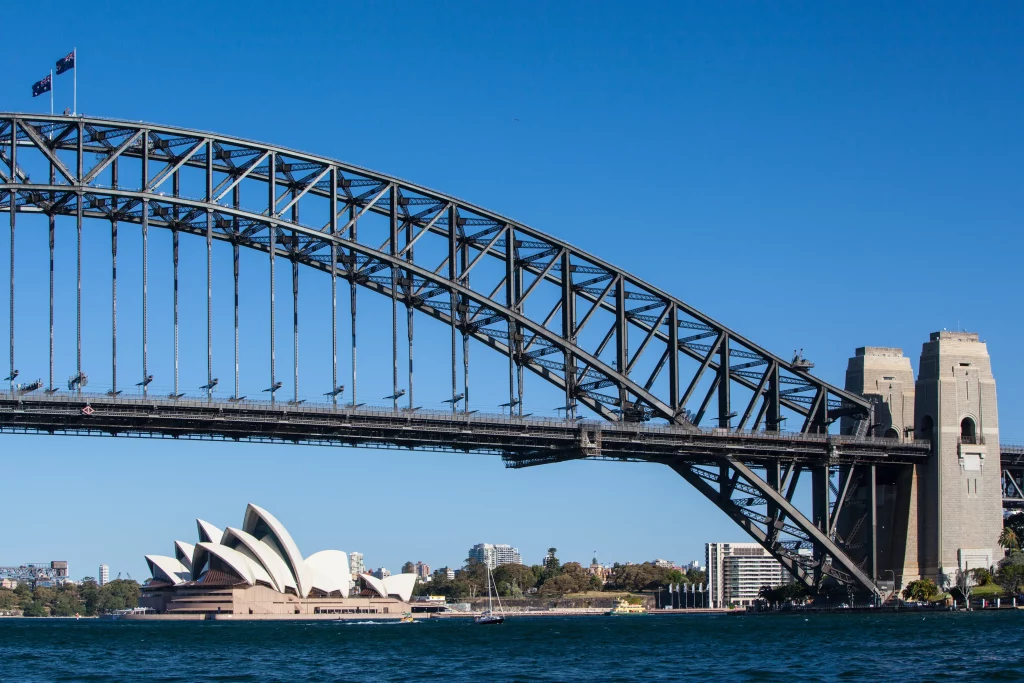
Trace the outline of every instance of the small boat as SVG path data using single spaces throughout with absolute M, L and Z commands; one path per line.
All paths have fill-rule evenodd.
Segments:
M 648 614 L 646 608 L 641 604 L 633 604 L 624 599 L 619 599 L 615 607 L 605 614 L 612 616 L 633 615 L 644 615 Z
M 407 613 L 400 619 L 400 623 L 415 623 L 415 619 L 413 617 L 411 613 Z
M 474 619 L 474 623 L 481 625 L 499 625 L 504 622 L 504 618 L 499 596 L 498 601 L 499 613 L 494 613 L 493 609 L 492 590 L 494 581 L 488 564 L 487 571 L 488 593 L 488 610 L 479 615 Z M 497 594 L 496 586 L 494 586 L 494 594 Z

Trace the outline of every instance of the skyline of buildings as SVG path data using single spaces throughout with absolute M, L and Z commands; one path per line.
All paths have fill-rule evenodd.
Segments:
M 500 544 L 478 543 L 471 547 L 468 554 L 468 558 L 487 565 L 492 570 L 499 566 L 506 564 L 523 564 L 520 552 L 518 548 L 514 548 L 508 544 Z

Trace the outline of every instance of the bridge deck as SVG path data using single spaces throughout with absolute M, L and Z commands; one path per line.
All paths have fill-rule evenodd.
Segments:
M 119 395 L 61 394 L 13 395 L 0 391 L 0 432 L 125 436 L 374 447 L 490 453 L 502 455 L 512 467 L 584 457 L 624 460 L 661 461 L 682 456 L 692 462 L 712 462 L 715 456 L 731 454 L 753 464 L 776 460 L 823 464 L 852 462 L 913 463 L 928 457 L 929 442 L 902 443 L 892 439 L 815 434 L 702 430 L 645 423 L 582 421 L 417 410 L 413 411 L 313 403 L 296 405 L 258 401 L 235 402 Z

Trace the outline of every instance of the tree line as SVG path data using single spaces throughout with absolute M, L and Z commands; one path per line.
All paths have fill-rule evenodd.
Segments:
M 703 584 L 706 580 L 704 572 L 693 570 L 685 573 L 677 569 L 656 566 L 652 563 L 626 565 L 614 564 L 607 583 L 577 562 L 561 563 L 557 556 L 557 548 L 549 548 L 543 563 L 530 566 L 515 564 L 500 565 L 491 572 L 499 597 L 519 598 L 531 593 L 546 597 L 589 591 L 619 591 L 636 592 L 656 589 L 673 584 Z M 430 582 L 417 582 L 415 595 L 442 595 L 449 599 L 471 599 L 487 594 L 487 565 L 468 557 L 454 579 L 449 579 L 444 569 L 433 572 Z
M 87 577 L 79 584 L 68 583 L 53 588 L 40 586 L 31 591 L 27 584 L 21 583 L 14 589 L 0 589 L 0 611 L 21 610 L 26 617 L 61 616 L 93 616 L 106 612 L 137 607 L 140 594 L 140 587 L 137 581 L 117 579 L 109 582 L 101 587 L 93 577 Z

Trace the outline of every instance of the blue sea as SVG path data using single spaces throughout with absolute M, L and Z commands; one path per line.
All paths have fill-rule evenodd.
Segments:
M 997 613 L 810 614 L 754 617 L 740 616 L 543 617 L 508 619 L 503 626 L 481 627 L 467 620 L 426 620 L 413 624 L 354 622 L 277 623 L 157 622 L 144 623 L 80 620 L 0 619 L 0 681 L 561 681 L 859 681 L 1024 680 L 1024 610 Z

